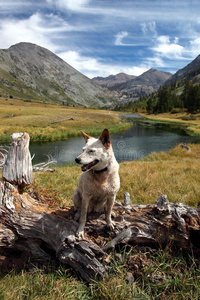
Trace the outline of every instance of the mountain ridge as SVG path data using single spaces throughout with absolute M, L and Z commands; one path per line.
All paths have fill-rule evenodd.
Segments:
M 100 76 L 92 78 L 92 81 L 97 83 L 108 88 L 112 88 L 112 89 L 119 84 L 126 82 L 132 79 L 136 78 L 136 76 L 132 75 L 130 75 L 126 74 L 122 72 L 115 75 L 110 75 L 107 77 L 100 77 Z
M 142 96 L 146 96 L 158 90 L 159 87 L 164 84 L 166 80 L 170 78 L 172 75 L 171 73 L 157 70 L 153 68 L 148 70 L 142 74 L 138 76 L 133 76 L 134 78 L 130 75 L 124 74 L 128 77 L 123 76 L 123 78 L 119 75 L 125 73 L 120 73 L 116 75 L 111 75 L 104 78 L 100 77 L 96 77 L 92 79 L 101 85 L 105 86 L 113 91 L 113 90 L 118 91 L 119 97 L 123 102 L 136 101 Z M 122 81 L 120 83 L 118 78 Z
M 176 82 L 180 80 L 188 75 L 192 72 L 200 68 L 200 55 L 197 56 L 197 57 L 183 68 L 179 69 L 174 75 L 165 82 L 166 85 L 170 85 L 171 83 Z M 199 76 L 200 71 L 199 69 L 199 73 L 197 72 L 196 76 L 194 74 L 192 81 L 195 82 L 200 82 L 200 74 Z M 198 76 L 198 78 L 196 78 L 194 77 Z

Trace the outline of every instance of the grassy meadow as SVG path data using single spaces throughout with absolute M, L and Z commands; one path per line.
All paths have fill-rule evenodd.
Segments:
M 141 116 L 143 116 L 148 119 L 152 121 L 159 122 L 164 122 L 170 124 L 176 124 L 184 127 L 187 134 L 194 136 L 200 136 L 200 114 L 189 114 L 186 112 L 182 112 L 184 111 L 177 113 L 171 113 L 153 114 L 149 115 L 142 113 L 141 112 Z
M 92 135 L 100 134 L 103 129 L 107 127 L 109 128 L 111 133 L 120 131 L 130 127 L 132 123 L 126 123 L 121 120 L 119 113 L 102 110 L 98 110 L 76 107 L 70 107 L 58 105 L 29 102 L 21 100 L 6 99 L 0 99 L 0 142 L 10 142 L 10 135 L 14 132 L 25 132 L 29 133 L 32 142 L 37 141 L 48 141 L 61 140 L 80 135 L 80 129 Z
M 43 263 L 37 260 L 28 260 L 23 267 L 13 267 L 8 270 L 0 270 L 0 299 L 4 300 L 44 300 L 84 299 L 93 300 L 156 299 L 160 300 L 175 299 L 188 299 L 195 300 L 200 299 L 200 262 L 190 253 L 174 252 L 169 244 L 166 248 L 141 252 L 137 248 L 125 249 L 112 253 L 110 260 L 110 267 L 107 272 L 107 276 L 102 280 L 95 280 L 87 285 L 72 268 L 55 262 Z M 140 204 L 155 203 L 161 194 L 166 194 L 170 202 L 181 202 L 196 208 L 199 201 L 199 190 L 200 170 L 199 166 L 200 152 L 200 144 L 190 144 L 191 152 L 182 149 L 179 145 L 168 152 L 154 153 L 138 161 L 120 163 L 120 170 L 121 188 L 117 195 L 117 201 L 123 201 L 125 191 L 131 194 L 131 202 Z M 114 131 L 120 130 L 130 124 L 121 123 L 117 113 L 105 111 L 79 108 L 60 107 L 55 105 L 38 104 L 11 100 L 6 101 L 0 100 L 0 136 L 10 138 L 10 134 L 17 131 L 28 131 L 32 140 L 44 140 L 65 138 L 71 135 L 78 135 L 81 128 L 91 135 L 95 129 L 98 134 L 105 126 Z M 64 207 L 72 205 L 72 194 L 77 185 L 81 170 L 80 166 L 70 164 L 65 166 L 55 166 L 55 173 L 39 172 L 34 173 L 34 181 L 26 190 L 31 193 L 35 192 L 52 205 L 57 205 Z M 133 274 L 134 279 L 131 283 L 127 276 L 129 272 Z M 48 124 L 66 118 L 75 118 L 70 120 Z

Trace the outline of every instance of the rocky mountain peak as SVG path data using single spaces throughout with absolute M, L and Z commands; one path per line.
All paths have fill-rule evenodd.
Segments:
M 52 52 L 35 44 L 23 42 L 12 46 L 6 50 L 0 50 L 0 69 L 3 78 L 0 78 L 0 82 L 5 84 L 5 86 L 9 87 L 11 91 L 14 90 L 15 94 L 20 93 L 29 98 L 36 99 L 50 100 L 54 102 L 58 102 L 88 106 L 104 106 L 105 102 L 109 103 L 109 100 L 104 99 L 104 101 L 101 100 L 106 91 L 99 86 L 94 84 L 91 80 L 76 70 Z

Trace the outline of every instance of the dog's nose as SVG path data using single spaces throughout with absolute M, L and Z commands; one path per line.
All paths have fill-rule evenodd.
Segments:
M 76 158 L 75 161 L 76 163 L 80 164 L 81 159 L 80 158 Z

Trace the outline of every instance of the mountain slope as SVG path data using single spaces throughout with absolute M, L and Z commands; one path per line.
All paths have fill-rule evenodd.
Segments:
M 108 88 L 119 95 L 116 95 L 120 98 L 119 102 L 120 104 L 125 103 L 132 101 L 136 101 L 142 96 L 146 96 L 156 91 L 167 80 L 173 75 L 168 72 L 159 71 L 155 69 L 151 69 L 138 76 L 129 75 L 122 73 L 115 75 L 111 75 L 105 78 L 101 77 L 96 77 L 92 79 L 94 83 L 95 82 L 99 84 Z
M 172 77 L 167 80 L 165 84 L 169 85 L 173 82 L 178 81 L 185 77 L 189 77 L 188 79 L 192 80 L 194 82 L 200 82 L 200 55 L 198 55 L 194 60 L 183 68 L 177 71 Z
M 98 85 L 94 84 L 91 80 L 76 70 L 56 55 L 46 49 L 31 43 L 19 43 L 6 50 L 0 50 L 0 93 L 14 93 L 14 95 L 23 95 L 24 98 L 30 98 L 40 100 L 45 100 L 57 102 L 61 102 L 67 104 L 75 104 L 87 106 L 103 106 L 104 104 L 99 96 L 104 95 L 104 89 Z
M 155 69 L 151 69 L 141 74 L 143 75 L 138 76 L 135 78 L 131 80 L 124 83 L 125 84 L 118 85 L 118 88 L 123 89 L 129 89 L 133 87 L 134 86 L 141 85 L 150 86 L 156 89 L 161 85 L 168 79 L 172 76 L 172 74 L 168 72 L 159 71 Z
M 156 91 L 160 86 L 164 84 L 164 82 L 172 76 L 172 74 L 167 72 L 159 71 L 155 69 L 150 69 L 142 74 L 142 75 L 138 76 L 135 78 L 124 83 L 117 85 L 116 88 L 121 91 L 122 98 L 125 102 L 130 101 L 136 101 L 138 100 L 140 96 L 146 96 Z

